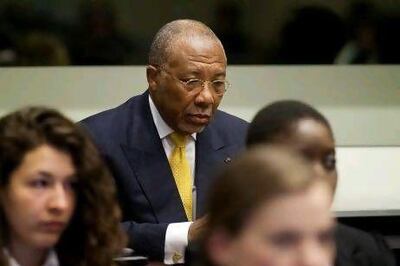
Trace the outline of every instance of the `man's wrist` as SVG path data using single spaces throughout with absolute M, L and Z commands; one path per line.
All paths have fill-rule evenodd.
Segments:
M 180 263 L 184 263 L 184 258 L 185 250 L 188 244 L 188 237 L 189 229 L 192 223 L 193 222 L 183 222 L 179 223 L 172 223 L 168 225 L 165 238 L 164 257 L 164 263 L 168 265 Z

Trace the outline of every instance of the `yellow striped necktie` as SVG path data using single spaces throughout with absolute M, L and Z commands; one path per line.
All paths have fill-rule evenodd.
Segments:
M 170 156 L 169 161 L 170 165 L 180 197 L 182 201 L 186 215 L 189 221 L 192 221 L 192 181 L 190 168 L 189 163 L 186 156 L 186 136 L 175 132 L 169 135 L 171 140 L 175 146 Z

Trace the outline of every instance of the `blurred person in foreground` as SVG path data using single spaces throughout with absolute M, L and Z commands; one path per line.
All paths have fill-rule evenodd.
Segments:
M 276 144 L 285 145 L 290 148 L 299 153 L 308 161 L 312 164 L 313 169 L 316 174 L 330 183 L 334 195 L 336 189 L 337 179 L 335 148 L 335 143 L 332 130 L 329 122 L 321 113 L 311 106 L 300 101 L 288 100 L 284 100 L 275 102 L 265 107 L 257 113 L 250 125 L 247 138 L 247 143 L 248 147 L 261 144 Z M 381 237 L 377 235 L 372 235 L 360 230 L 339 223 L 335 233 L 337 254 L 335 266 L 392 266 L 396 265 L 393 255 Z
M 122 250 L 125 240 L 119 226 L 120 212 L 115 196 L 115 191 L 111 177 L 104 165 L 94 145 L 82 130 L 74 123 L 55 110 L 41 107 L 28 107 L 13 112 L 0 119 L 0 265 L 15 266 L 65 266 L 88 265 L 105 266 L 113 265 L 113 259 Z
M 196 265 L 225 266 L 328 266 L 333 264 L 335 254 L 334 233 L 335 221 L 330 210 L 332 188 L 325 179 L 318 178 L 312 170 L 311 165 L 291 150 L 277 146 L 260 146 L 247 152 L 229 165 L 219 176 L 211 192 L 208 208 L 209 221 L 207 230 L 201 242 L 202 255 Z

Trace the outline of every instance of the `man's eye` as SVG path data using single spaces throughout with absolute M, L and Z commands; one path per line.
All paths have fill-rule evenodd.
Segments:
M 217 89 L 225 89 L 226 84 L 225 81 L 221 80 L 216 80 L 212 82 L 213 87 Z
M 201 87 L 203 83 L 201 80 L 195 79 L 190 79 L 185 82 L 188 87 L 193 88 Z
M 326 156 L 324 160 L 324 164 L 325 168 L 329 170 L 333 170 L 336 169 L 336 160 L 335 155 L 331 154 L 327 156 Z

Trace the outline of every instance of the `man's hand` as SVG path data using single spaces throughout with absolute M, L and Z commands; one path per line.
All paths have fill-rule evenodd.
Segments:
M 203 217 L 195 221 L 190 225 L 188 235 L 188 241 L 189 243 L 197 240 L 204 232 L 208 222 L 208 217 L 206 216 Z

